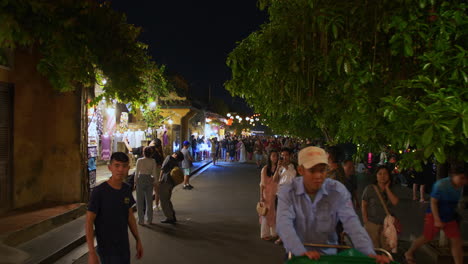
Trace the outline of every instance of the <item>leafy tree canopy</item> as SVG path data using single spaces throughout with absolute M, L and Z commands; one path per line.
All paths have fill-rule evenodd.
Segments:
M 103 3 L 89 0 L 80 1 L 64 0 L 47 1 L 35 0 L 0 0 L 0 48 L 35 47 L 42 56 L 36 68 L 48 78 L 54 88 L 60 91 L 70 91 L 79 86 L 88 87 L 93 87 L 95 83 L 102 84 L 103 75 L 108 82 L 104 85 L 105 97 L 115 98 L 123 102 L 133 102 L 137 104 L 143 104 L 155 100 L 158 95 L 164 94 L 167 90 L 167 82 L 163 75 L 164 68 L 157 67 L 147 54 L 147 46 L 137 41 L 141 29 L 127 23 L 125 16 L 112 10 L 107 2 Z
M 468 160 L 468 91 L 467 62 L 468 25 L 467 4 L 463 1 L 409 0 L 386 0 L 378 1 L 356 0 L 293 0 L 289 1 L 259 0 L 259 7 L 268 9 L 269 21 L 238 44 L 228 57 L 227 64 L 232 70 L 232 79 L 224 84 L 231 94 L 242 97 L 267 119 L 267 124 L 277 131 L 307 137 L 323 135 L 331 145 L 338 143 L 351 142 L 365 146 L 371 151 L 379 150 L 383 145 L 391 144 L 394 149 L 418 148 L 416 152 L 406 155 L 408 161 L 416 163 L 433 155 L 442 163 L 448 158 Z

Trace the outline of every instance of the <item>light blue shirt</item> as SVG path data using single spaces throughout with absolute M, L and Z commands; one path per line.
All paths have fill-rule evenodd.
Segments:
M 375 254 L 371 239 L 361 224 L 359 219 L 354 210 L 352 203 L 350 194 L 344 185 L 337 181 L 327 178 L 318 192 L 313 202 L 305 191 L 303 181 L 303 177 L 296 177 L 292 183 L 280 186 L 278 194 L 277 223 L 277 232 L 281 238 L 287 252 L 292 252 L 293 255 L 300 256 L 307 251 L 315 250 L 328 255 L 336 254 L 336 249 L 324 248 L 306 248 L 303 243 L 338 245 L 338 238 L 335 229 L 339 219 L 343 224 L 344 230 L 350 237 L 353 242 L 354 248 L 367 255 Z

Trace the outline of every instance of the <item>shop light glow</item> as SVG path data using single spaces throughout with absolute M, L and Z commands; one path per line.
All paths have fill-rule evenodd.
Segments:
M 249 121 L 251 119 L 248 117 L 246 117 L 246 120 Z
M 168 122 L 171 126 L 173 124 L 173 120 L 171 119 L 169 119 Z
M 227 117 L 231 117 L 231 114 L 229 113 L 227 113 Z
M 154 101 L 149 104 L 149 105 L 151 108 L 155 108 L 156 106 L 156 101 L 155 103 Z

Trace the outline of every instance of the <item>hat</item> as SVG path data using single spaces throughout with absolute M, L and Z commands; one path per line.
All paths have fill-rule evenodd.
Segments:
M 328 155 L 325 151 L 324 149 L 316 147 L 310 146 L 312 147 L 307 147 L 303 149 L 299 152 L 298 161 L 298 165 L 301 166 L 301 164 L 304 168 L 308 169 L 318 164 L 328 164 Z
M 189 141 L 185 141 L 184 140 L 183 145 L 186 146 L 190 145 Z

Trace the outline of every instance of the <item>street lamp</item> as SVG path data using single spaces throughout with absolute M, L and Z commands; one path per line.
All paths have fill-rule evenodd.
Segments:
M 231 114 L 229 113 L 227 113 L 227 117 L 231 117 Z
M 246 117 L 246 120 L 249 121 L 251 119 L 248 117 Z
M 236 119 L 239 119 L 241 117 L 238 115 L 236 115 Z

